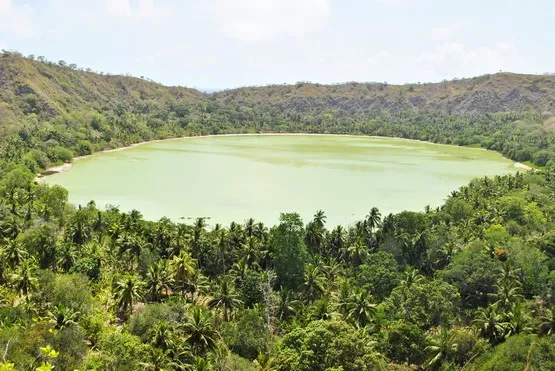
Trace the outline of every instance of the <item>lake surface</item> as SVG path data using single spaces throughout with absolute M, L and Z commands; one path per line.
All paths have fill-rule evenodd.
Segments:
M 512 161 L 505 159 L 498 153 L 479 149 L 442 145 L 402 139 L 354 136 L 270 135 L 243 135 L 190 138 L 150 143 L 121 151 L 99 154 L 77 161 L 70 170 L 46 178 L 45 183 L 61 185 L 68 189 L 71 203 L 84 204 L 94 199 L 98 206 L 117 205 L 126 212 L 137 208 L 147 219 L 156 220 L 165 215 L 176 221 L 199 217 L 209 217 L 208 224 L 239 222 L 251 217 L 272 225 L 277 223 L 280 212 L 298 212 L 307 222 L 319 208 L 326 212 L 329 227 L 339 224 L 347 225 L 363 218 L 374 205 L 384 214 L 405 210 L 422 211 L 426 205 L 440 206 L 448 194 L 476 177 L 497 175 L 516 171 Z

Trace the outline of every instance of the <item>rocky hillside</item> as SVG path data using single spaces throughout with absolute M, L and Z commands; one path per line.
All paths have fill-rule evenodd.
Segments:
M 326 85 L 307 83 L 298 83 L 294 85 L 275 85 L 263 87 L 249 87 L 224 91 L 215 94 L 218 99 L 228 103 L 268 103 L 300 111 L 310 108 L 336 108 L 352 112 L 411 111 L 439 110 L 443 112 L 461 115 L 479 113 L 489 113 L 507 111 L 519 111 L 531 108 L 547 115 L 555 114 L 555 76 L 546 76 L 500 73 L 493 75 L 488 75 L 467 79 L 435 83 L 398 85 L 391 85 L 384 83 L 349 83 L 333 85 Z
M 16 121 L 33 114 L 44 120 L 73 112 L 108 112 L 120 107 L 130 112 L 145 113 L 162 108 L 170 111 L 200 104 L 223 106 L 239 109 L 243 106 L 260 106 L 265 104 L 288 111 L 307 112 L 328 109 L 338 109 L 348 114 L 376 114 L 384 111 L 395 113 L 402 111 L 414 112 L 437 111 L 458 115 L 511 111 L 534 110 L 547 117 L 555 115 L 555 76 L 526 75 L 503 73 L 440 83 L 393 85 L 385 83 L 348 83 L 333 85 L 298 83 L 294 85 L 273 85 L 261 87 L 250 87 L 228 90 L 208 95 L 193 89 L 178 87 L 168 87 L 136 77 L 102 75 L 48 62 L 41 62 L 22 57 L 16 53 L 5 53 L 0 56 L 0 125 Z

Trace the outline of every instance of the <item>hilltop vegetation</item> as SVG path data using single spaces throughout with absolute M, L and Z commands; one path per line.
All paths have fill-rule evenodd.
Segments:
M 543 123 L 553 112 L 553 77 L 502 74 L 446 83 L 399 86 L 364 84 L 275 86 L 239 89 L 208 95 L 186 88 L 169 88 L 137 78 L 99 75 L 70 66 L 30 60 L 13 53 L 0 56 L 0 282 L 0 370 L 138 370 L 377 370 L 394 369 L 471 370 L 555 369 L 555 167 L 555 139 Z M 93 202 L 79 209 L 69 204 L 67 190 L 34 182 L 35 174 L 51 164 L 71 160 L 73 156 L 150 139 L 186 135 L 266 131 L 320 132 L 386 135 L 465 145 L 478 145 L 499 151 L 516 160 L 531 161 L 546 168 L 540 172 L 477 179 L 453 193 L 439 209 L 383 215 L 369 204 L 367 217 L 352 226 L 329 226 L 324 212 L 317 210 L 312 220 L 304 221 L 295 213 L 282 214 L 277 225 L 269 227 L 252 219 L 210 228 L 201 217 L 192 224 L 144 220 L 139 211 L 121 212 L 116 206 L 100 211 Z

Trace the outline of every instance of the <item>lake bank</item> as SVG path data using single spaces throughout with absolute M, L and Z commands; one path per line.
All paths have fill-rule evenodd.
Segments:
M 79 156 L 73 158 L 72 162 L 50 167 L 41 172 L 34 180 L 38 182 L 42 182 L 48 177 L 71 169 L 74 163 L 80 160 L 107 153 L 110 153 L 134 148 L 146 144 L 196 138 L 221 137 L 246 136 L 328 136 L 351 137 L 380 138 L 385 138 L 405 140 L 445 146 L 466 147 L 448 144 L 435 143 L 421 140 L 402 138 L 361 135 L 347 134 L 334 134 L 312 133 L 238 133 L 236 134 L 219 134 L 209 135 L 191 136 L 177 137 L 138 142 L 127 146 L 99 151 L 89 155 Z M 534 168 L 519 162 L 514 162 L 514 168 L 530 171 L 535 169 Z M 479 147 L 475 149 L 488 150 L 483 148 Z

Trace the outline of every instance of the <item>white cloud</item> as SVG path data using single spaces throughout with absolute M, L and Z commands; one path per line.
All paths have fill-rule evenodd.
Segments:
M 131 0 L 105 0 L 105 10 L 109 15 L 129 20 L 159 19 L 162 19 L 171 14 L 171 9 L 165 6 L 156 4 L 155 0 L 138 0 L 137 5 L 133 7 Z
M 32 17 L 33 9 L 28 5 L 15 6 L 12 0 L 0 0 L 0 31 L 13 34 L 17 36 L 27 38 L 33 36 Z
M 216 24 L 224 35 L 248 43 L 271 40 L 284 36 L 299 36 L 319 29 L 325 22 L 331 14 L 330 0 L 216 0 L 212 2 L 203 4 L 201 11 L 208 20 Z
M 470 22 L 463 20 L 457 20 L 457 21 L 432 29 L 432 39 L 436 41 L 448 41 L 452 39 L 455 34 L 463 28 L 469 25 Z
M 445 78 L 452 77 L 456 75 L 463 76 L 472 76 L 487 73 L 492 73 L 518 66 L 524 61 L 520 59 L 515 46 L 511 41 L 501 41 L 492 46 L 485 46 L 474 48 L 469 48 L 460 43 L 453 42 L 444 44 L 432 51 L 423 53 L 416 59 L 416 67 L 426 72 L 429 77 L 434 80 L 441 78 Z

